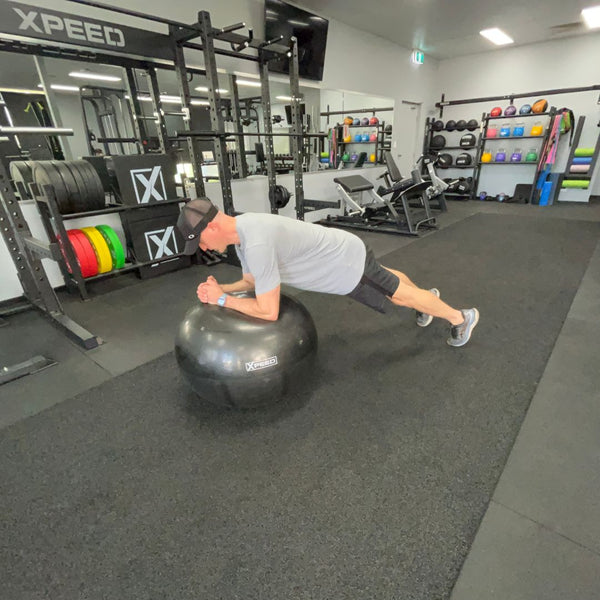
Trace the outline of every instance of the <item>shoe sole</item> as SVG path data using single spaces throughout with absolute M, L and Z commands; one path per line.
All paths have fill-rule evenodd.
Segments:
M 433 319 L 433 316 L 429 315 L 428 316 L 428 320 L 425 322 L 419 322 L 417 319 L 417 324 L 418 326 L 423 328 L 428 326 L 432 323 Z M 439 290 L 436 289 L 438 288 L 432 288 L 437 290 L 437 294 L 433 294 L 440 298 L 440 294 Z
M 468 336 L 462 343 L 458 344 L 453 343 L 452 344 L 450 340 L 447 341 L 448 345 L 452 346 L 453 347 L 461 347 L 467 344 L 470 339 L 471 336 L 474 329 L 478 323 L 479 319 L 479 311 L 475 308 L 474 307 L 475 315 L 475 320 L 469 330 Z

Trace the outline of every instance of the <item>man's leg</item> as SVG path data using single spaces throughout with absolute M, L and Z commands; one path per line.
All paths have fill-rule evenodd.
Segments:
M 446 319 L 453 325 L 458 325 L 464 322 L 464 316 L 461 311 L 451 307 L 429 291 L 417 287 L 405 274 L 387 267 L 384 267 L 399 278 L 400 284 L 394 294 L 390 299 L 394 304 L 414 309 L 419 312 L 428 314 L 434 317 Z

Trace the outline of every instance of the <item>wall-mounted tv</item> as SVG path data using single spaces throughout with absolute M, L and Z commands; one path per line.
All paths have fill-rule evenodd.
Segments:
M 279 0 L 265 0 L 265 39 L 270 40 L 283 35 L 282 43 L 287 43 L 293 35 L 298 41 L 299 76 L 303 78 L 321 81 L 323 77 L 323 73 L 328 27 L 328 20 Z M 280 73 L 289 73 L 289 59 L 284 56 L 269 62 L 269 70 Z

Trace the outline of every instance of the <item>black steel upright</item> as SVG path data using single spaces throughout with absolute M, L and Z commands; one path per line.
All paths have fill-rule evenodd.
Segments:
M 259 52 L 260 62 L 259 66 L 261 83 L 261 98 L 263 117 L 263 130 L 266 135 L 264 137 L 264 145 L 268 182 L 271 213 L 278 214 L 278 209 L 275 200 L 276 172 L 275 163 L 273 138 L 272 119 L 270 97 L 270 91 L 268 62 L 266 53 L 262 48 Z
M 220 105 L 220 95 L 218 91 L 219 85 L 214 44 L 215 36 L 211 23 L 210 14 L 206 11 L 200 11 L 198 17 L 200 28 L 200 36 L 202 43 L 204 58 L 204 63 L 208 85 L 208 96 L 210 108 L 212 130 L 221 134 L 225 132 L 223 118 Z M 214 139 L 214 148 L 219 171 L 219 178 L 221 186 L 224 212 L 229 215 L 234 215 L 234 210 L 231 183 L 231 171 L 225 138 L 220 136 Z
M 299 80 L 298 46 L 296 37 L 291 37 L 291 43 L 290 72 L 291 108 L 292 124 L 291 131 L 292 135 L 291 140 L 291 146 L 294 164 L 295 196 L 296 218 L 300 220 L 304 220 L 305 209 L 304 204 L 303 173 L 303 159 L 304 139 L 301 135 L 303 131 L 302 118 L 300 112 L 300 103 L 301 97 L 300 93 Z
M 173 41 L 174 64 L 179 86 L 180 94 L 185 115 L 184 120 L 184 126 L 186 130 L 193 129 L 193 121 L 191 107 L 191 97 L 188 80 L 188 71 L 186 68 L 183 46 L 177 39 L 178 30 L 171 26 L 170 30 Z M 194 176 L 195 192 L 198 197 L 205 197 L 205 190 L 202 172 L 202 161 L 197 139 L 188 137 L 187 141 L 189 157 L 195 177 Z
M 237 133 L 242 133 L 243 129 L 240 106 L 239 93 L 237 87 L 237 77 L 232 73 L 228 78 L 230 88 L 231 100 L 231 109 L 234 124 L 234 128 Z M 247 163 L 245 153 L 245 144 L 243 135 L 238 137 L 238 142 L 235 147 L 236 158 L 238 166 L 239 177 L 243 178 L 247 177 L 248 171 Z
M 148 138 L 146 125 L 139 100 L 134 68 L 126 67 L 126 86 L 128 98 L 127 101 L 129 105 L 132 118 L 134 133 L 139 142 L 139 146 L 142 152 L 146 152 L 146 146 L 144 142 Z
M 150 93 L 154 111 L 156 118 L 156 126 L 160 150 L 162 153 L 166 153 L 168 145 L 168 136 L 160 94 L 156 69 L 152 67 L 147 70 L 148 75 L 150 82 Z

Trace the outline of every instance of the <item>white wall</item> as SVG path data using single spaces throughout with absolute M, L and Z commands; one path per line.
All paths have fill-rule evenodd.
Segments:
M 500 49 L 476 55 L 440 61 L 438 81 L 439 93 L 436 102 L 444 92 L 446 100 L 452 100 L 526 93 L 561 88 L 590 86 L 599 84 L 600 74 L 596 66 L 600 46 L 600 33 L 519 47 Z M 599 91 L 586 92 L 545 96 L 549 103 L 557 108 L 568 107 L 573 109 L 576 117 L 586 115 L 586 121 L 579 146 L 594 146 L 599 132 L 598 125 L 600 111 L 598 105 Z M 531 183 L 534 173 L 534 167 L 495 167 L 483 167 L 479 189 L 495 194 L 501 192 L 512 194 L 516 182 Z M 444 108 L 443 122 L 449 119 L 472 118 L 480 119 L 482 114 L 497 105 L 503 108 L 509 104 L 508 100 Z M 589 194 L 600 194 L 600 178 L 596 176 L 589 190 L 564 190 L 558 199 L 587 201 Z M 563 171 L 569 151 L 567 136 L 563 136 L 560 144 L 554 171 Z M 537 96 L 515 100 L 516 107 L 538 100 Z M 517 144 L 525 150 L 536 145 L 532 140 L 523 140 Z M 535 118 L 523 119 L 527 132 Z M 507 142 L 505 148 L 511 152 L 516 142 Z M 489 147 L 495 149 L 504 143 L 494 141 Z M 451 138 L 452 134 L 446 134 L 450 143 L 458 138 Z M 451 171 L 452 176 L 466 172 Z

